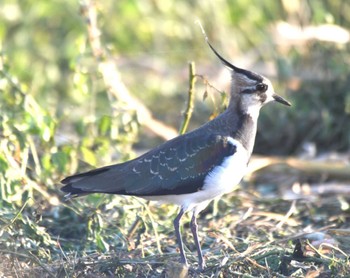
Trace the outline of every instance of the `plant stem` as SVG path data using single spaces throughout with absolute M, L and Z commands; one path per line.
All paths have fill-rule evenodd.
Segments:
M 186 111 L 184 113 L 184 119 L 182 123 L 181 127 L 179 130 L 179 134 L 184 134 L 187 130 L 192 114 L 194 106 L 195 84 L 196 80 L 195 67 L 195 63 L 190 61 L 189 66 L 189 83 L 188 98 Z

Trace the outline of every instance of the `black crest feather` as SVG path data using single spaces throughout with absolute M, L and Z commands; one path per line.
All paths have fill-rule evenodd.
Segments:
M 201 21 L 197 21 L 197 25 L 198 23 L 200 27 L 207 43 L 211 49 L 214 53 L 227 68 L 236 72 L 244 75 L 253 80 L 255 80 L 258 82 L 262 82 L 263 80 L 263 78 L 259 75 L 255 73 L 235 66 L 222 57 L 212 45 L 209 41 L 208 37 L 203 27 L 200 22 Z

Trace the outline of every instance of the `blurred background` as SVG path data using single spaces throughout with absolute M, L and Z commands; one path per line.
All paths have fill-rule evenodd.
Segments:
M 229 73 L 211 52 L 196 21 L 200 20 L 211 42 L 221 55 L 239 67 L 255 71 L 267 77 L 273 82 L 276 92 L 290 101 L 293 105 L 290 109 L 271 103 L 262 110 L 254 153 L 260 156 L 273 156 L 315 159 L 331 158 L 348 168 L 350 140 L 350 54 L 349 50 L 350 4 L 348 0 L 266 0 L 262 1 L 246 0 L 190 1 L 151 0 L 143 1 L 4 0 L 0 2 L 0 176 L 0 247 L 9 252 L 27 252 L 46 262 L 63 258 L 68 250 L 109 250 L 110 246 L 129 246 L 124 237 L 140 209 L 145 216 L 144 227 L 153 223 L 148 215 L 148 205 L 132 199 L 92 196 L 68 203 L 64 203 L 59 183 L 63 177 L 77 172 L 129 159 L 177 135 L 187 104 L 189 81 L 189 62 L 194 61 L 197 75 L 194 108 L 189 130 L 199 126 L 218 114 L 224 109 L 230 81 Z M 158 229 L 160 233 L 172 226 L 169 219 L 163 219 L 165 224 Z M 160 207 L 166 216 L 175 213 L 175 208 Z M 340 175 L 342 180 L 349 179 L 346 168 Z M 321 176 L 326 166 L 317 173 L 325 182 L 330 176 Z M 119 223 L 112 223 L 111 216 L 119 218 Z M 110 233 L 118 231 L 119 239 Z M 105 211 L 105 216 L 100 216 L 99 211 Z M 261 184 L 267 185 L 263 176 Z M 296 182 L 296 177 L 288 186 Z

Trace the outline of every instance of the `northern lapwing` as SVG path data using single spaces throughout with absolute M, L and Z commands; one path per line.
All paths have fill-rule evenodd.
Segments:
M 230 93 L 230 101 L 227 109 L 220 115 L 197 129 L 168 141 L 151 150 L 137 158 L 126 162 L 96 169 L 68 177 L 61 181 L 66 185 L 60 189 L 73 197 L 93 193 L 101 193 L 137 196 L 149 200 L 175 204 L 179 206 L 180 210 L 174 221 L 175 232 L 180 252 L 180 262 L 187 265 L 180 229 L 180 221 L 185 212 L 192 211 L 192 216 L 190 225 L 198 255 L 199 268 L 203 269 L 205 265 L 198 236 L 197 215 L 215 198 L 232 191 L 241 180 L 245 173 L 254 145 L 260 108 L 271 101 L 276 101 L 284 105 L 291 106 L 289 102 L 276 94 L 270 81 L 257 73 L 236 67 L 224 59 L 207 40 L 211 49 L 220 60 L 231 72 L 232 77 Z

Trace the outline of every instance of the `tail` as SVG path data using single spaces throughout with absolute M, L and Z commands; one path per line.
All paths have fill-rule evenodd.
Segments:
M 90 177 L 98 175 L 105 172 L 109 170 L 109 167 L 103 167 L 105 168 L 101 168 L 78 174 L 67 177 L 60 182 L 65 185 L 60 190 L 69 194 L 64 195 L 66 199 L 71 199 L 69 198 L 76 197 L 86 195 L 90 193 L 94 193 L 96 191 L 89 191 L 81 189 L 79 186 L 74 186 L 74 185 L 83 180 Z

